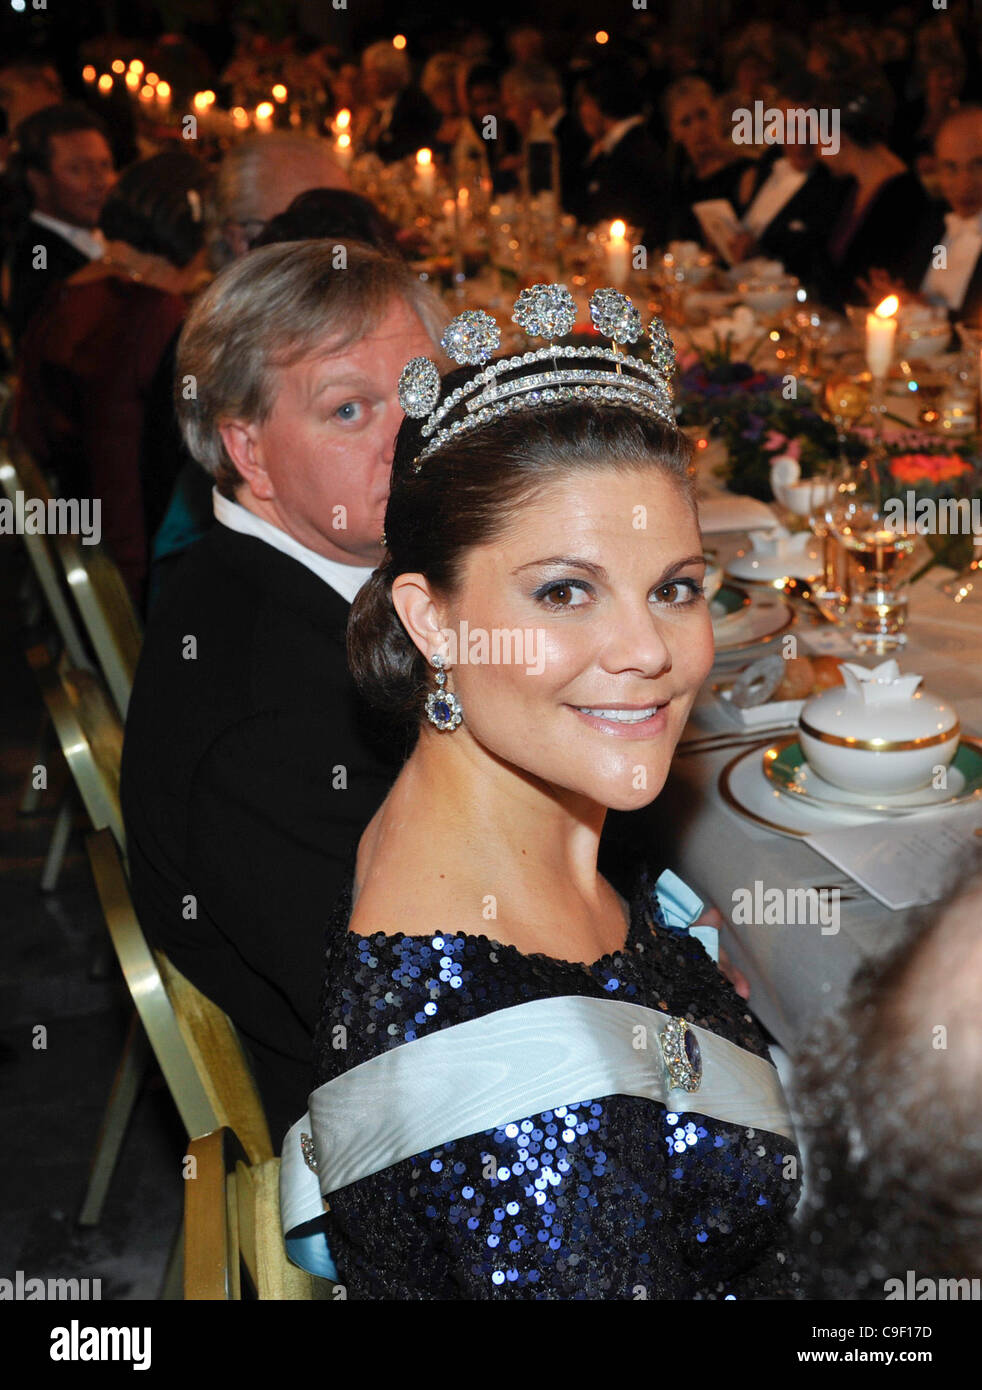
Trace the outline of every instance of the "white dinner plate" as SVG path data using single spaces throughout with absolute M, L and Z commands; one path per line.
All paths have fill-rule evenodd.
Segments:
M 789 577 L 812 580 L 820 576 L 823 571 L 821 553 L 814 546 L 805 551 L 791 556 L 756 555 L 752 550 L 741 550 L 726 564 L 726 574 L 743 582 L 771 583 L 782 578 Z
M 734 653 L 743 653 L 749 648 L 770 642 L 788 630 L 796 620 L 793 609 L 779 592 L 766 586 L 751 592 L 749 603 L 721 620 L 714 619 L 713 626 L 716 654 L 717 659 L 723 659 Z
M 911 791 L 892 794 L 861 793 L 836 786 L 823 779 L 804 757 L 798 739 L 795 737 L 771 748 L 761 761 L 766 779 L 785 795 L 819 808 L 834 807 L 856 808 L 882 816 L 899 816 L 982 797 L 982 741 L 964 736 L 948 768 L 944 787 L 931 785 Z
M 800 838 L 838 826 L 855 825 L 882 820 L 875 812 L 826 805 L 822 807 L 786 795 L 769 782 L 763 771 L 764 752 L 770 748 L 783 748 L 790 739 L 775 743 L 766 740 L 740 753 L 723 768 L 718 781 L 719 791 L 725 803 L 739 815 L 780 834 L 795 838 Z

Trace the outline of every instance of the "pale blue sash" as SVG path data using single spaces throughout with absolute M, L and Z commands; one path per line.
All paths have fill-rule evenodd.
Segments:
M 281 1161 L 281 1217 L 286 1235 L 324 1213 L 322 1197 L 411 1156 L 560 1106 L 617 1094 L 638 1096 L 664 1103 L 670 1111 L 694 1113 L 793 1139 L 793 1128 L 778 1075 L 772 1064 L 706 1029 L 691 1025 L 702 1053 L 702 1081 L 695 1093 L 669 1087 L 658 1036 L 671 1019 L 660 1011 L 618 1000 L 590 997 L 564 996 L 525 1003 L 457 1024 L 378 1055 L 317 1088 L 310 1097 L 308 1113 L 286 1134 Z M 301 1135 L 316 1157 L 316 1174 L 305 1161 Z
M 297 1229 L 324 1216 L 324 1196 L 418 1153 L 580 1100 L 625 1093 L 663 1102 L 671 1110 L 699 1114 L 793 1138 L 793 1129 L 777 1072 L 770 1063 L 703 1028 L 690 1025 L 702 1052 L 702 1080 L 696 1092 L 670 1088 L 658 1039 L 671 1018 L 658 1010 L 609 998 L 562 996 L 518 1005 L 458 1024 L 398 1046 L 347 1071 L 310 1094 L 308 1113 L 290 1128 L 283 1145 L 280 1183 L 281 1217 L 291 1259 L 325 1278 L 337 1278 L 323 1235 L 300 1236 Z M 673 926 L 685 926 L 701 913 L 702 903 L 678 877 L 666 872 L 655 887 L 665 919 Z M 316 1173 L 306 1159 L 314 1156 Z

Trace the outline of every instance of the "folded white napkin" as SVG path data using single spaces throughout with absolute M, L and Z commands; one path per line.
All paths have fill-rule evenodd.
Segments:
M 741 532 L 773 530 L 778 525 L 769 505 L 756 499 L 733 494 L 726 494 L 700 500 L 698 506 L 700 527 L 704 533 Z

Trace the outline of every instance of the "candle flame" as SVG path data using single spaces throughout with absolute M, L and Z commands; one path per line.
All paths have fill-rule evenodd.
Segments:
M 143 61 L 137 58 L 134 58 L 129 65 L 130 70 L 140 75 L 144 74 L 145 68 Z
M 82 72 L 83 80 L 89 83 L 96 81 L 97 73 L 96 69 L 93 65 L 89 64 L 84 66 Z
M 283 83 L 276 83 L 271 90 L 271 94 L 276 101 L 281 103 L 287 100 L 288 93 L 288 89 Z
M 432 160 L 432 151 L 428 148 L 422 148 L 417 152 L 416 159 L 417 166 L 427 166 L 431 164 Z
M 170 97 L 172 88 L 169 83 L 165 81 L 160 81 L 157 86 L 156 93 L 158 99 L 165 100 Z
M 398 34 L 393 37 L 392 42 L 393 47 L 398 50 L 402 50 L 406 48 L 407 44 L 407 40 L 405 36 L 401 34 Z
M 612 222 L 610 226 L 610 237 L 613 239 L 621 239 L 625 236 L 626 230 L 626 224 L 623 220 L 617 219 Z
M 153 88 L 157 85 L 160 79 L 156 72 L 151 71 L 145 74 L 145 83 Z
M 231 112 L 231 116 L 233 123 L 236 127 L 243 128 L 248 126 L 249 122 L 249 117 L 247 111 L 241 106 L 235 106 Z
M 135 90 L 140 87 L 141 83 L 140 75 L 134 71 L 128 71 L 125 76 L 125 82 L 127 87 L 131 90 Z
M 899 311 L 900 303 L 898 296 L 894 295 L 890 295 L 883 299 L 876 307 L 874 311 L 877 317 L 884 319 L 893 317 Z
M 274 112 L 274 108 L 271 102 L 266 101 L 259 104 L 256 108 L 256 117 L 260 120 L 267 120 L 271 118 Z
M 337 147 L 340 149 L 345 150 L 349 148 L 351 144 L 351 136 L 347 133 L 343 133 L 338 136 L 337 143 Z
M 603 30 L 598 30 L 595 35 L 595 40 L 597 44 L 602 45 L 606 44 L 609 39 L 609 34 Z
M 350 125 L 351 121 L 351 111 L 347 108 L 343 108 L 339 110 L 335 119 L 335 128 L 339 131 L 347 129 Z
M 154 88 L 146 83 L 140 90 L 139 97 L 141 101 L 151 101 L 154 97 Z
M 121 59 L 116 59 L 111 63 L 112 72 L 118 75 L 120 75 L 124 73 L 126 69 L 126 63 Z
M 98 88 L 100 92 L 107 93 L 113 89 L 113 77 L 109 74 L 103 74 L 99 77 L 98 84 Z

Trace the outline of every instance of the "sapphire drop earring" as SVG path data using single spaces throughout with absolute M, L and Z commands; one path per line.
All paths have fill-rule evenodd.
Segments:
M 437 690 L 427 695 L 425 707 L 428 720 L 441 731 L 452 731 L 462 723 L 462 709 L 460 703 L 454 694 L 446 689 L 446 674 L 444 668 L 444 658 L 437 652 L 431 659 L 436 671 Z

